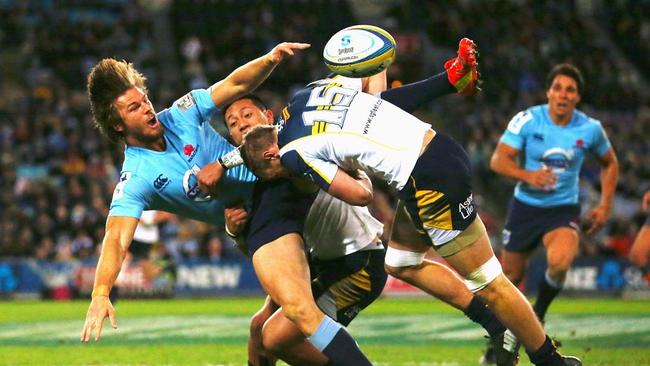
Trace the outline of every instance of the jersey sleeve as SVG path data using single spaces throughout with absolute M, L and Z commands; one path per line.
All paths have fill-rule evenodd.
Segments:
M 339 168 L 337 165 L 329 161 L 324 160 L 314 156 L 310 153 L 293 149 L 288 149 L 281 155 L 281 162 L 288 170 L 294 174 L 305 176 L 307 177 L 319 186 L 323 191 L 328 191 L 331 184 Z
M 522 111 L 515 115 L 509 122 L 505 132 L 504 132 L 499 141 L 516 149 L 521 150 L 524 144 L 528 130 L 529 122 L 533 120 L 533 115 L 528 111 Z
M 200 124 L 204 122 L 209 121 L 212 116 L 218 109 L 212 99 L 209 89 L 196 89 L 189 92 L 174 102 L 170 110 L 175 120 L 180 120 Z
M 302 233 L 306 217 L 314 195 L 304 194 L 297 189 L 287 180 L 283 179 L 269 182 L 257 182 L 253 196 L 253 205 L 251 211 L 251 217 L 246 234 L 247 252 L 251 257 L 258 248 L 289 233 Z
M 144 209 L 149 205 L 151 198 L 152 191 L 150 186 L 142 179 L 128 171 L 124 171 L 121 175 L 120 180 L 115 188 L 110 206 L 109 216 L 124 216 L 140 218 Z
M 594 134 L 594 142 L 592 147 L 592 151 L 599 156 L 604 156 L 611 147 L 611 144 L 603 127 L 600 121 L 595 121 Z

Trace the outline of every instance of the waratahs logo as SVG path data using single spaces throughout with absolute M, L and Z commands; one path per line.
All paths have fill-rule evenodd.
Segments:
M 197 165 L 193 165 L 191 169 L 187 170 L 184 174 L 183 179 L 183 188 L 186 195 L 189 199 L 196 202 L 200 202 L 207 201 L 211 199 L 211 197 L 200 190 L 198 185 L 198 181 L 195 175 L 201 170 Z
M 575 155 L 574 149 L 553 148 L 544 152 L 541 160 L 543 164 L 550 168 L 551 168 L 552 172 L 557 174 L 562 173 L 566 171 Z

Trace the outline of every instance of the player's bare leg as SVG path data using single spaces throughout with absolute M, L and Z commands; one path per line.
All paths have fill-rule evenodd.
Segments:
M 300 235 L 293 233 L 283 236 L 259 248 L 253 255 L 252 259 L 254 268 L 262 286 L 271 299 L 282 308 L 287 318 L 294 323 L 304 336 L 309 337 L 309 341 L 320 351 L 328 357 L 332 366 L 353 366 L 371 365 L 356 343 L 342 327 L 320 311 L 313 299 L 308 265 L 304 252 L 304 244 Z
M 279 307 L 267 296 L 263 306 L 251 319 L 248 342 L 248 366 L 270 366 L 275 365 L 275 357 L 271 355 L 264 349 L 262 337 L 262 331 L 265 323 Z
M 505 250 L 503 250 L 501 260 L 503 271 L 505 275 L 514 285 L 518 286 L 524 278 L 526 271 L 528 260 L 530 256 L 529 252 L 522 253 Z
M 640 230 L 634 242 L 629 254 L 630 261 L 636 266 L 642 269 L 647 269 L 650 262 L 650 225 L 644 225 Z
M 328 364 L 328 358 L 316 349 L 305 337 L 295 325 L 285 315 L 281 308 L 265 323 L 263 333 L 264 349 L 275 356 L 291 365 L 312 366 L 322 366 Z
M 527 300 L 523 295 L 502 273 L 476 294 L 484 298 L 492 310 L 505 326 L 514 333 L 528 350 L 536 350 L 544 343 L 545 335 L 541 325 Z M 484 234 L 479 240 L 455 254 L 444 259 L 462 276 L 468 276 L 494 256 L 487 234 Z

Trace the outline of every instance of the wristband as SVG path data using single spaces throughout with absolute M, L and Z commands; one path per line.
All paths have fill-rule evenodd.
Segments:
M 227 225 L 228 224 L 224 225 L 225 227 L 225 232 L 229 237 L 234 239 L 239 237 L 238 236 L 238 235 L 233 234 L 229 229 Z
M 240 165 L 244 163 L 243 159 L 242 159 L 239 147 L 230 152 L 218 158 L 218 161 L 222 167 L 226 170 L 233 167 Z

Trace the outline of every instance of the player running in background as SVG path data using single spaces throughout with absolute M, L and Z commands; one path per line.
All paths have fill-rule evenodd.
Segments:
M 220 200 L 212 200 L 200 191 L 195 176 L 202 166 L 235 149 L 209 125 L 209 119 L 218 108 L 255 89 L 272 71 L 282 59 L 310 45 L 297 43 L 281 43 L 267 54 L 242 66 L 206 90 L 193 90 L 178 100 L 170 107 L 157 114 L 148 98 L 144 77 L 128 62 L 105 58 L 93 68 L 88 77 L 88 92 L 95 124 L 112 142 L 122 141 L 126 142 L 125 159 L 120 178 L 114 192 L 96 273 L 92 297 L 80 341 L 87 342 L 95 333 L 95 340 L 99 340 L 104 320 L 107 316 L 112 326 L 117 327 L 114 310 L 108 296 L 130 245 L 143 210 L 162 210 L 223 226 L 223 206 L 238 202 L 251 193 L 255 177 L 244 168 L 231 169 L 220 184 Z
M 618 177 L 618 161 L 600 121 L 591 118 L 576 108 L 584 89 L 584 81 L 581 72 L 572 64 L 558 64 L 552 68 L 547 77 L 546 88 L 547 104 L 534 106 L 515 115 L 509 123 L 492 156 L 490 166 L 496 173 L 519 180 L 510 204 L 503 234 L 504 249 L 502 263 L 505 274 L 515 284 L 519 284 L 524 277 L 528 260 L 534 249 L 540 244 L 545 245 L 548 267 L 539 287 L 536 301 L 533 307 L 539 319 L 543 322 L 549 305 L 562 289 L 567 272 L 578 253 L 579 239 L 580 206 L 578 201 L 579 189 L 579 174 L 584 160 L 588 153 L 594 154 L 601 166 L 601 199 L 599 204 L 585 216 L 590 226 L 588 233 L 593 233 L 605 224 L 611 210 Z M 524 153 L 525 161 L 518 163 L 520 152 Z M 506 342 L 508 347 L 516 347 L 516 342 Z
M 629 254 L 629 258 L 632 263 L 643 271 L 646 275 L 649 269 L 648 265 L 650 261 L 650 190 L 645 192 L 642 201 L 642 209 L 646 214 L 647 216 L 645 221 L 638 233 Z
M 386 256 L 386 268 L 389 273 L 430 292 L 437 280 L 431 273 L 432 265 L 424 260 L 425 253 L 433 246 L 466 281 L 471 290 L 482 296 L 499 319 L 522 339 L 532 361 L 538 365 L 580 365 L 578 358 L 561 356 L 543 330 L 526 299 L 503 275 L 498 261 L 492 251 L 484 226 L 476 214 L 471 195 L 469 163 L 466 153 L 454 140 L 432 130 L 429 125 L 387 102 L 362 92 L 341 80 L 324 80 L 310 84 L 295 95 L 277 127 L 257 126 L 246 135 L 242 149 L 247 166 L 261 179 L 272 179 L 282 177 L 307 177 L 324 190 L 342 200 L 355 205 L 367 205 L 372 198 L 372 190 L 356 172 L 361 169 L 384 181 L 396 191 L 408 213 L 404 219 L 405 211 L 398 208 L 398 220 L 413 220 L 419 233 L 419 240 L 409 240 L 397 231 L 393 232 Z

